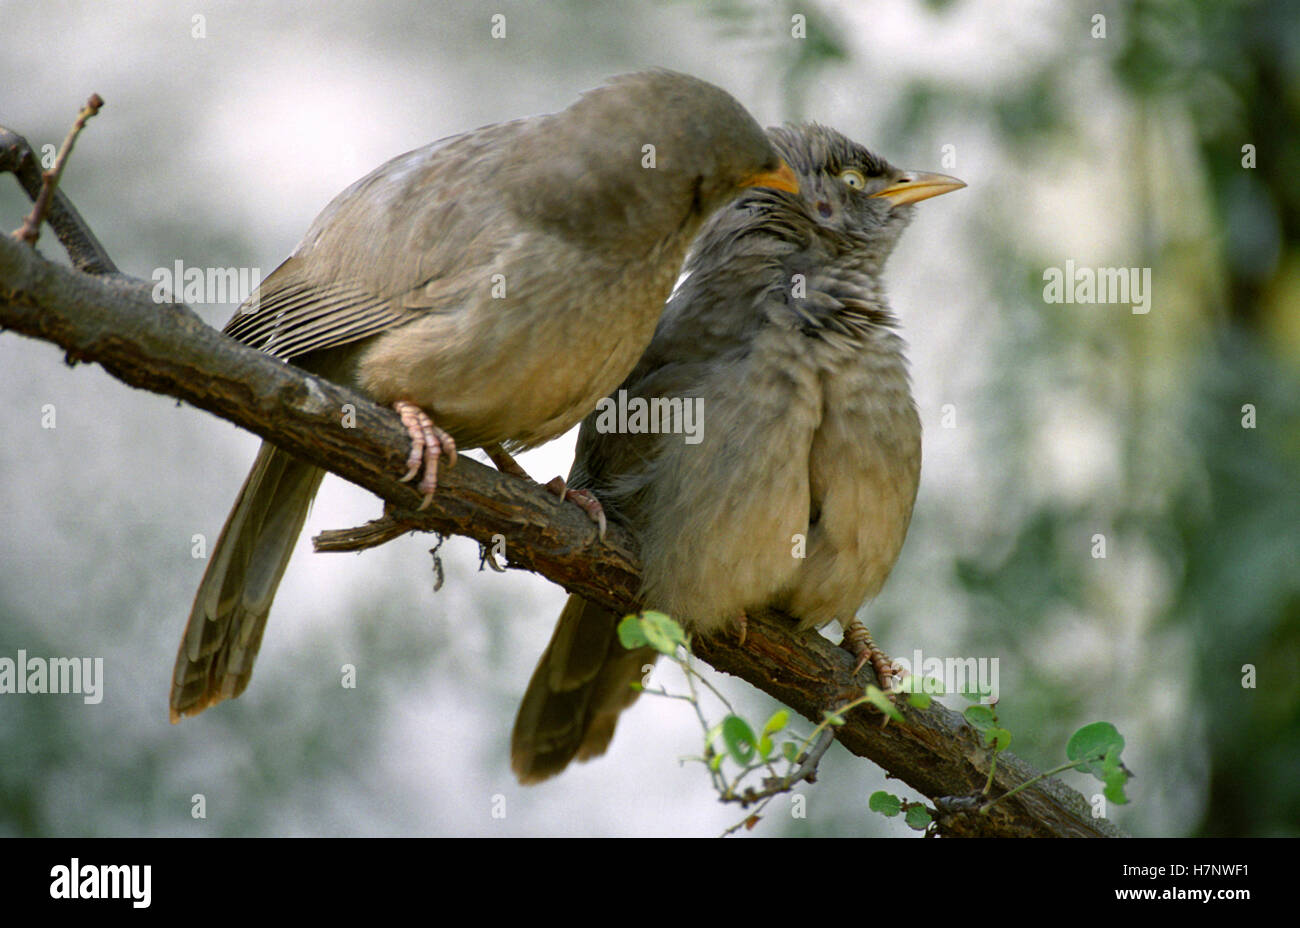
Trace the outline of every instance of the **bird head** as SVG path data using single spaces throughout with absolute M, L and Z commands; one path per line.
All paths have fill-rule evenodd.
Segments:
M 525 161 L 536 166 L 522 180 L 530 186 L 519 199 L 538 218 L 574 237 L 609 242 L 616 239 L 631 246 L 656 244 L 670 236 L 684 248 L 710 214 L 747 188 L 764 187 L 797 194 L 798 181 L 760 125 L 731 94 L 703 80 L 665 69 L 624 74 L 586 93 L 567 110 L 539 119 L 519 143 Z
M 960 180 L 943 174 L 902 170 L 833 129 L 815 123 L 803 125 L 789 125 L 768 130 L 769 136 L 799 178 L 800 191 L 797 197 L 811 221 L 826 230 L 846 237 L 848 248 L 861 248 L 864 241 L 871 244 L 869 251 L 880 263 L 888 256 L 899 234 L 912 217 L 916 202 L 967 186 Z

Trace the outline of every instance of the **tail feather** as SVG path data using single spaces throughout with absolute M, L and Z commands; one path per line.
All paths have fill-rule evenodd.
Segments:
M 583 761 L 606 753 L 620 713 L 635 701 L 639 693 L 630 686 L 641 679 L 658 656 L 653 648 L 624 649 L 617 636 L 618 614 L 571 594 L 558 621 L 552 639 L 533 674 L 516 717 L 511 750 L 512 767 L 521 784 L 536 783 L 561 773 L 573 760 Z
M 324 472 L 264 443 L 220 534 L 199 587 L 177 655 L 170 698 L 170 718 L 174 722 L 241 693 L 248 684 L 274 596 Z

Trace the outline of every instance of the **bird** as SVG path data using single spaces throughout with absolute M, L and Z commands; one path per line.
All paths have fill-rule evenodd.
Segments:
M 238 341 L 357 391 L 397 412 L 412 439 L 404 480 L 424 472 L 418 486 L 427 507 L 436 489 L 438 460 L 454 465 L 457 449 L 483 447 L 501 469 L 526 477 L 511 456 L 572 429 L 632 368 L 648 343 L 691 241 L 708 215 L 750 186 L 795 190 L 798 183 L 760 126 L 736 99 L 713 83 L 658 68 L 614 77 L 559 112 L 490 125 L 396 156 L 336 196 L 310 226 L 302 242 L 237 311 L 222 331 Z M 275 593 L 324 472 L 264 442 L 212 551 L 176 656 L 169 703 L 173 723 L 245 691 Z M 560 487 L 558 491 L 599 517 L 599 503 Z
M 838 620 L 860 667 L 869 659 L 881 676 L 893 669 L 855 614 L 881 588 L 901 552 L 919 484 L 922 433 L 897 318 L 889 307 L 881 277 L 884 265 L 919 201 L 966 186 L 947 175 L 901 170 L 828 126 L 806 122 L 767 130 L 799 179 L 800 191 L 750 190 L 723 208 L 702 228 L 646 353 L 615 394 L 620 409 L 658 402 L 671 422 L 615 418 L 609 403 L 582 422 L 568 485 L 593 490 L 610 519 L 628 527 L 639 544 L 642 573 L 639 602 L 667 613 L 696 633 L 714 634 L 738 624 L 742 643 L 747 611 L 778 608 L 809 630 Z M 615 631 L 620 615 L 576 594 L 570 595 L 518 709 L 511 741 L 511 765 L 521 784 L 537 783 L 607 751 L 620 713 L 632 704 L 657 655 L 653 648 L 624 649 Z M 696 410 L 694 435 L 676 426 L 671 409 L 673 400 Z

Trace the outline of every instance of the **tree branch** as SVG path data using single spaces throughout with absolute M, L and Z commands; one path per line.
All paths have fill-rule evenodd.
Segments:
M 48 205 L 45 217 L 66 249 L 74 266 L 88 274 L 118 274 L 117 268 L 70 201 L 61 191 L 54 189 Z M 46 188 L 46 180 L 34 152 L 25 138 L 0 125 L 0 172 L 12 173 L 34 203 L 40 198 L 42 190 Z
M 619 611 L 634 611 L 638 577 L 635 542 L 621 527 L 611 524 L 605 544 L 597 542 L 595 525 L 575 506 L 559 505 L 547 491 L 463 458 L 455 468 L 441 470 L 432 508 L 419 513 L 420 493 L 397 478 L 403 472 L 409 441 L 395 414 L 351 391 L 241 345 L 207 326 L 185 305 L 153 302 L 149 283 L 122 277 L 93 277 L 48 262 L 31 249 L 4 237 L 0 242 L 0 326 L 62 346 L 70 363 L 93 360 L 126 384 L 184 400 L 258 434 L 287 451 L 372 491 L 390 505 L 390 515 L 413 529 L 468 536 L 488 545 L 504 535 L 508 566 L 537 572 L 568 589 Z M 750 615 L 746 645 L 739 647 L 729 635 L 695 639 L 694 652 L 720 670 L 741 677 L 812 720 L 860 695 L 870 669 L 852 678 L 852 657 L 817 634 L 796 634 L 789 619 L 762 613 Z M 853 710 L 835 734 L 849 751 L 873 761 L 932 800 L 975 793 L 987 779 L 990 756 L 961 715 L 936 704 L 924 711 L 902 706 L 907 723 L 881 727 L 881 715 L 870 709 Z M 1093 818 L 1082 796 L 1055 780 L 1047 780 L 1017 794 L 984 815 L 966 811 L 940 814 L 941 834 L 997 836 L 1121 836 L 1108 821 Z M 1037 774 L 1005 752 L 998 757 L 995 796 Z

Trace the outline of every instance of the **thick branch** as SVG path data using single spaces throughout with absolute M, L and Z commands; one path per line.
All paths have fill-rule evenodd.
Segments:
M 0 325 L 62 346 L 70 361 L 95 361 L 127 384 L 182 399 L 256 433 L 292 453 L 369 489 L 393 506 L 396 516 L 419 530 L 466 535 L 489 545 L 498 533 L 506 538 L 508 566 L 535 571 L 568 589 L 619 610 L 634 609 L 638 577 L 634 543 L 627 533 L 611 524 L 606 544 L 597 544 L 595 527 L 576 506 L 558 505 L 546 491 L 467 460 L 442 473 L 432 509 L 416 514 L 420 494 L 399 480 L 409 444 L 395 414 L 350 391 L 247 348 L 209 328 L 185 306 L 154 303 L 145 282 L 88 276 L 51 264 L 21 244 L 0 240 Z M 747 643 L 740 648 L 730 636 L 697 640 L 694 651 L 718 669 L 740 676 L 812 720 L 859 695 L 865 675 L 853 682 L 850 656 L 820 636 L 795 634 L 788 621 L 762 614 L 750 616 Z M 984 786 L 990 758 L 960 715 L 937 705 L 925 711 L 904 708 L 907 723 L 881 727 L 881 716 L 870 709 L 854 710 L 836 735 L 851 752 L 872 760 L 931 799 L 969 794 Z M 942 817 L 941 832 L 955 835 L 1118 836 L 1119 832 L 1105 820 L 1092 819 L 1083 797 L 1053 779 L 1023 791 L 984 816 L 966 812 Z M 1035 774 L 1027 765 L 1004 753 L 998 760 L 997 795 Z M 354 408 L 354 423 L 344 414 Z

